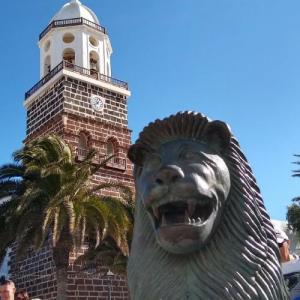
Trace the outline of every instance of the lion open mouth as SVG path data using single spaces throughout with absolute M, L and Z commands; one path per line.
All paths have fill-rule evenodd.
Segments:
M 154 219 L 156 228 L 167 226 L 178 225 L 186 225 L 199 226 L 205 223 L 212 213 L 213 211 L 213 202 L 209 199 L 201 199 L 201 201 L 181 201 L 171 202 L 152 209 Z

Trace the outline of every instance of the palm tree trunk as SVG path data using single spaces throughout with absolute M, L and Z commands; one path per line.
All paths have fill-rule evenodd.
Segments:
M 57 286 L 57 300 L 67 300 L 67 284 L 68 278 L 69 256 L 72 249 L 72 239 L 66 228 L 63 228 L 59 240 L 53 248 L 53 257 L 56 268 Z
M 67 288 L 68 272 L 66 268 L 61 268 L 56 270 L 57 286 L 57 300 L 67 300 Z

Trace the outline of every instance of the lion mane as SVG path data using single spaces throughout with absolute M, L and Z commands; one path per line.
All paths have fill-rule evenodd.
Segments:
M 135 222 L 131 252 L 128 265 L 128 276 L 131 298 L 135 300 L 144 300 L 223 299 L 252 300 L 256 299 L 271 300 L 289 299 L 284 282 L 279 261 L 279 253 L 272 224 L 264 206 L 262 198 L 251 169 L 236 139 L 230 131 L 229 142 L 226 152 L 221 155 L 230 172 L 231 180 L 231 188 L 221 221 L 208 244 L 198 251 L 187 255 L 178 255 L 169 253 L 161 248 L 156 241 L 151 223 L 137 191 Z M 161 120 L 157 120 L 144 128 L 135 144 L 130 149 L 128 155 L 131 161 L 135 163 L 135 177 L 137 178 L 142 167 L 139 162 L 138 146 L 147 149 L 156 149 L 164 142 L 184 138 L 201 141 L 212 122 L 202 114 L 194 112 L 181 112 Z

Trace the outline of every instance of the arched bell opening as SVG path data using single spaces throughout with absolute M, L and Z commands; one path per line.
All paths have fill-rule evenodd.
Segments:
M 91 51 L 89 55 L 90 70 L 91 74 L 91 75 L 96 76 L 97 76 L 97 75 L 99 71 L 99 56 L 97 52 L 95 51 Z
M 44 61 L 44 76 L 46 76 L 49 72 L 50 74 L 51 68 L 51 58 L 48 54 L 48 57 L 47 55 Z
M 71 48 L 66 48 L 63 52 L 63 60 L 72 66 L 75 64 L 75 51 Z

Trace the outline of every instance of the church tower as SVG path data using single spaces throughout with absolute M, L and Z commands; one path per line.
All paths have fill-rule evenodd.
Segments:
M 72 148 L 78 161 L 82 160 L 90 149 L 95 149 L 97 153 L 94 163 L 100 163 L 104 158 L 115 155 L 91 180 L 96 184 L 107 182 L 120 182 L 133 188 L 132 166 L 126 155 L 131 142 L 131 132 L 128 128 L 127 115 L 127 100 L 130 95 L 127 83 L 112 77 L 111 58 L 112 48 L 106 28 L 102 26 L 94 12 L 77 0 L 71 0 L 59 10 L 39 36 L 40 60 L 40 80 L 29 90 L 25 94 L 24 105 L 27 111 L 27 129 L 25 143 L 39 136 L 51 133 L 55 133 L 62 137 Z M 56 282 L 50 247 L 44 247 L 40 252 L 31 255 L 19 264 L 11 257 L 10 273 L 19 288 L 27 289 L 32 296 L 38 296 L 49 300 L 56 299 Z M 111 277 L 109 282 L 104 278 L 99 278 L 99 274 L 77 274 L 70 265 L 70 273 L 68 291 L 71 299 L 108 299 L 108 291 L 112 299 L 128 299 L 126 278 L 119 276 Z M 116 192 L 107 190 L 106 194 L 117 196 Z

